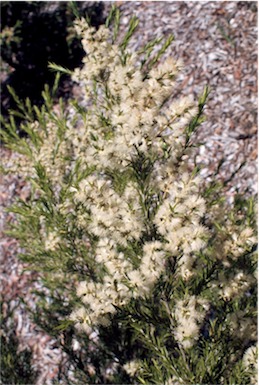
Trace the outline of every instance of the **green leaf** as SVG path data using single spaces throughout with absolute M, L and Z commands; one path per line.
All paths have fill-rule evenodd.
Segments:
M 147 63 L 147 68 L 148 68 L 146 76 L 147 76 L 148 73 L 158 61 L 161 57 L 166 51 L 171 44 L 174 39 L 174 35 L 169 35 L 168 37 L 158 52 L 152 60 L 151 58 L 151 61 Z
M 70 75 L 74 74 L 73 73 L 73 72 L 67 68 L 60 65 L 56 64 L 52 62 L 49 62 L 48 64 L 48 68 L 49 68 L 53 71 L 62 73 Z
M 130 39 L 134 33 L 137 27 L 139 22 L 138 18 L 134 16 L 130 21 L 128 30 L 125 35 L 121 44 L 120 43 L 120 48 L 124 51 L 126 48 L 130 40 Z
M 75 1 L 70 1 L 69 0 L 68 5 L 71 10 L 73 14 L 76 18 L 80 18 L 80 16 L 77 4 Z
M 54 327 L 54 330 L 62 331 L 67 330 L 70 326 L 74 325 L 74 321 L 69 320 L 65 320 L 61 322 L 58 326 Z

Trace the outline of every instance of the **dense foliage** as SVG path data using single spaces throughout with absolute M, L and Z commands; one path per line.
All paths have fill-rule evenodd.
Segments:
M 38 271 L 42 286 L 36 311 L 32 314 L 36 323 L 56 337 L 69 357 L 73 370 L 72 378 L 63 373 L 67 383 L 165 383 L 169 385 L 186 384 L 256 384 L 256 299 L 255 211 L 253 199 L 245 200 L 237 196 L 232 208 L 221 194 L 219 185 L 213 182 L 205 188 L 199 177 L 198 169 L 191 167 L 194 132 L 203 121 L 203 110 L 208 94 L 207 87 L 196 103 L 191 97 L 170 99 L 181 63 L 171 58 L 162 61 L 161 57 L 173 39 L 170 35 L 164 42 L 158 38 L 133 54 L 128 48 L 128 43 L 137 26 L 137 20 L 132 18 L 127 34 L 121 39 L 119 32 L 119 11 L 113 8 L 106 24 L 97 30 L 82 19 L 77 21 L 75 27 L 86 53 L 83 67 L 74 71 L 71 76 L 82 88 L 80 100 L 71 100 L 69 109 L 65 109 L 61 99 L 58 107 L 54 104 L 47 88 L 44 93 L 45 102 L 41 109 L 32 106 L 27 99 L 26 106 L 12 93 L 25 120 L 21 128 L 28 136 L 21 138 L 17 135 L 14 115 L 3 125 L 2 137 L 6 145 L 18 154 L 11 163 L 5 165 L 5 171 L 17 173 L 30 184 L 31 194 L 27 201 L 20 200 L 10 210 L 16 214 L 17 221 L 9 233 L 20 240 L 24 253 L 19 257 Z M 59 72 L 71 72 L 61 66 L 50 64 Z

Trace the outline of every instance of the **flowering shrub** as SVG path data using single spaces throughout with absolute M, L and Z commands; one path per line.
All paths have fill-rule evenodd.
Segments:
M 253 200 L 236 199 L 235 207 L 231 208 L 223 199 L 216 184 L 204 187 L 196 169 L 191 169 L 190 162 L 194 131 L 203 122 L 202 113 L 208 92 L 206 88 L 197 103 L 190 96 L 174 100 L 170 99 L 181 63 L 172 59 L 159 60 L 173 38 L 168 38 L 158 51 L 152 54 L 156 41 L 150 43 L 139 52 L 133 53 L 127 48 L 128 42 L 137 25 L 137 20 L 133 18 L 125 38 L 118 40 L 119 13 L 113 9 L 105 25 L 96 30 L 83 20 L 77 20 L 76 27 L 86 53 L 82 68 L 74 70 L 72 77 L 82 88 L 81 100 L 72 101 L 68 109 L 63 106 L 62 99 L 58 108 L 53 106 L 50 95 L 45 91 L 45 104 L 41 110 L 34 108 L 27 102 L 27 108 L 17 101 L 27 120 L 22 127 L 29 137 L 20 139 L 16 133 L 13 115 L 1 134 L 7 146 L 19 153 L 12 163 L 5 165 L 7 171 L 17 173 L 30 182 L 31 195 L 27 202 L 20 201 L 10 209 L 18 215 L 11 233 L 19 239 L 25 251 L 21 258 L 39 271 L 43 284 L 42 293 L 46 293 L 48 300 L 42 299 L 38 306 L 44 314 L 35 316 L 39 324 L 58 337 L 58 331 L 70 332 L 62 346 L 89 383 L 114 382 L 166 383 L 171 385 L 191 383 L 230 384 L 248 384 L 256 381 L 256 268 Z M 108 28 L 113 16 L 116 21 L 112 32 Z M 51 65 L 60 71 L 67 71 L 59 66 Z

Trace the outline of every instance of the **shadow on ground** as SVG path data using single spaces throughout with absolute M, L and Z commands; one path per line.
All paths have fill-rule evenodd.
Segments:
M 72 70 L 80 65 L 84 53 L 81 44 L 72 28 L 75 14 L 70 2 L 12 2 L 2 1 L 1 6 L 1 48 L 2 72 L 4 67 L 3 62 L 7 63 L 11 68 L 11 73 L 5 74 L 1 89 L 1 111 L 3 116 L 8 116 L 8 109 L 16 109 L 16 105 L 9 93 L 7 86 L 11 86 L 15 91 L 18 97 L 23 100 L 28 96 L 34 105 L 41 105 L 43 101 L 41 94 L 45 84 L 53 85 L 55 75 L 48 68 L 48 63 L 53 62 L 68 68 Z M 104 22 L 103 11 L 103 2 L 75 2 L 79 16 L 89 17 L 91 25 L 98 26 Z M 71 82 L 68 76 L 63 76 L 60 86 L 59 96 L 66 98 L 70 96 L 71 90 Z

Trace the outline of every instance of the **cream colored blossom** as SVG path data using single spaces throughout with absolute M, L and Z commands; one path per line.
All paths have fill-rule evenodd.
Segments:
M 177 325 L 173 332 L 174 336 L 179 343 L 186 349 L 192 347 L 195 341 L 198 337 L 201 323 L 205 316 L 206 312 L 208 309 L 208 303 L 203 299 L 198 298 L 194 296 L 188 296 L 183 300 L 178 300 L 176 303 L 172 315 L 176 318 Z
M 243 362 L 245 367 L 248 368 L 251 366 L 255 366 L 257 363 L 257 346 L 255 345 L 251 345 L 245 352 L 243 358 Z
M 45 241 L 45 249 L 49 251 L 55 251 L 57 248 L 61 240 L 60 236 L 57 233 L 53 232 L 49 232 L 49 233 Z
M 183 279 L 187 280 L 193 276 L 194 272 L 192 268 L 194 262 L 196 258 L 193 256 L 189 254 L 185 254 L 181 256 L 179 263 L 179 270 L 180 274 L 183 278 Z
M 243 356 L 243 364 L 246 370 L 248 370 L 253 373 L 251 373 L 251 384 L 255 385 L 256 384 L 258 383 L 258 350 L 257 345 L 252 345 L 246 350 Z
M 184 385 L 185 383 L 185 382 L 181 377 L 175 376 L 173 376 L 168 379 L 167 380 L 165 383 L 165 385 Z
M 132 360 L 123 365 L 124 370 L 131 376 L 134 376 L 138 371 L 141 367 L 141 361 L 137 360 Z
M 223 278 L 220 281 L 223 287 L 221 291 L 220 289 L 220 294 L 225 300 L 229 300 L 247 291 L 251 285 L 254 281 L 254 277 L 250 275 L 247 275 L 242 272 L 238 272 L 233 278 L 227 280 Z
M 233 335 L 248 342 L 252 340 L 252 341 L 256 341 L 257 339 L 257 320 L 249 316 L 247 316 L 243 310 L 239 310 L 234 313 L 230 314 L 229 316 L 231 331 Z M 256 312 L 256 309 L 251 310 Z

